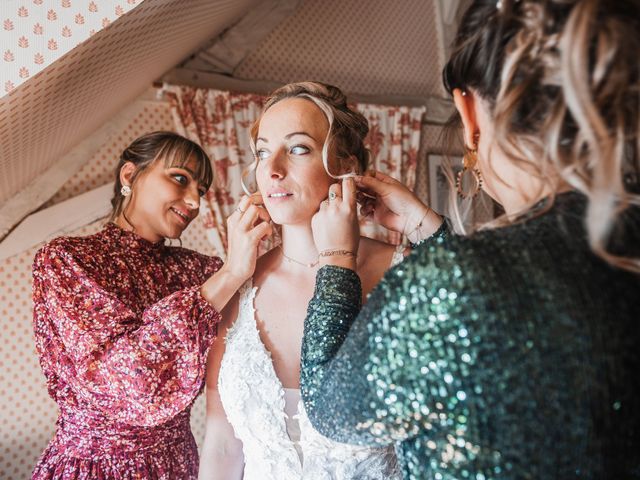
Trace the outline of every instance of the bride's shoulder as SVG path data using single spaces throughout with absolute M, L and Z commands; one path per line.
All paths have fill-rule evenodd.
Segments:
M 361 237 L 358 251 L 358 255 L 363 262 L 372 263 L 389 263 L 398 247 L 394 245 L 366 237 Z
M 362 282 L 362 288 L 365 295 L 369 293 L 373 287 L 377 284 L 384 274 L 393 264 L 397 263 L 394 257 L 394 254 L 398 247 L 387 243 L 363 237 L 361 237 L 358 253 L 357 270 Z

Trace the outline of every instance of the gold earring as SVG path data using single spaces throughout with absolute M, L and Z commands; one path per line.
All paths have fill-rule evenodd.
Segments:
M 477 161 L 477 135 L 474 138 L 474 148 L 466 148 L 466 152 L 463 158 L 463 169 L 458 172 L 456 179 L 456 189 L 460 197 L 464 199 L 471 197 L 476 197 L 479 193 L 483 184 L 483 180 L 480 170 L 476 167 Z M 472 187 L 467 191 L 464 187 L 470 183 Z M 469 179 L 466 178 L 470 175 Z

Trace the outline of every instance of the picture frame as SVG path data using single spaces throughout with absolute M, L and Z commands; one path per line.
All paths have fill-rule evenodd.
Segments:
M 450 198 L 450 185 L 444 172 L 444 167 L 446 160 L 446 156 L 433 154 L 428 156 L 429 195 L 429 205 L 433 210 L 442 215 L 450 216 L 449 204 Z M 462 156 L 450 156 L 449 160 L 452 166 L 454 177 L 462 170 Z
M 432 154 L 427 156 L 428 170 L 429 190 L 428 194 L 430 206 L 434 211 L 451 219 L 454 217 L 450 204 L 451 198 L 451 189 L 456 187 L 450 184 L 445 173 L 444 166 L 447 160 L 446 156 L 439 154 Z M 481 191 L 476 197 L 458 203 L 459 208 L 465 230 L 472 228 L 476 225 L 487 222 L 495 218 L 496 214 L 494 202 L 485 192 Z M 448 156 L 453 172 L 453 179 L 454 183 L 458 174 L 463 168 L 463 156 Z

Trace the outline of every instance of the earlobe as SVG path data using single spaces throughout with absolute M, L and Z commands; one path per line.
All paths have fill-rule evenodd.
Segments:
M 131 186 L 132 182 L 133 176 L 136 170 L 136 165 L 131 162 L 126 162 L 121 168 L 119 173 L 120 183 L 123 185 Z
M 455 106 L 461 118 L 464 130 L 464 137 L 465 145 L 469 148 L 474 148 L 479 131 L 475 111 L 475 97 L 472 91 L 463 91 L 460 89 L 454 89 L 453 94 L 453 98 Z

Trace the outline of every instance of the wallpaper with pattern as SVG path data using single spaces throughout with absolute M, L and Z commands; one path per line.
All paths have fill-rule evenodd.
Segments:
M 0 4 L 0 39 L 2 68 L 0 68 L 0 96 L 9 92 L 27 79 L 45 68 L 54 61 L 133 8 L 143 0 L 3 0 Z

